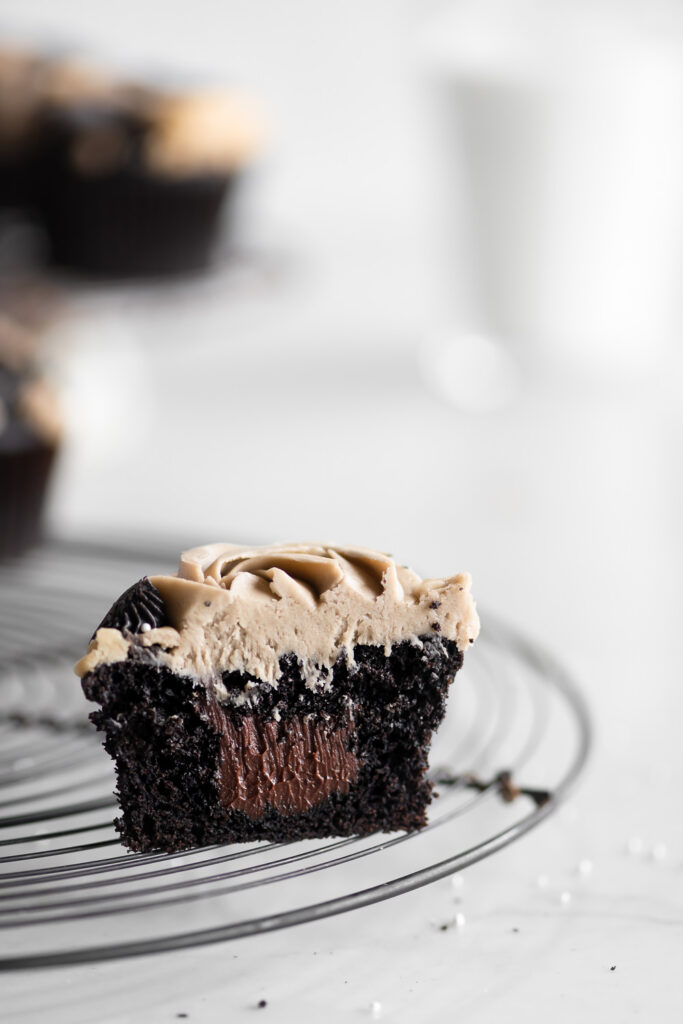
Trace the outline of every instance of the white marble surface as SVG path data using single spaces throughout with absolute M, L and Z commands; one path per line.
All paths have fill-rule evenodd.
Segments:
M 65 347 L 59 364 L 73 429 L 53 498 L 53 526 L 72 533 L 155 531 L 187 540 L 318 536 L 382 546 L 429 573 L 463 567 L 473 572 L 478 599 L 544 643 L 580 680 L 591 705 L 597 736 L 592 760 L 572 803 L 519 843 L 468 871 L 460 888 L 445 882 L 366 910 L 284 932 L 205 949 L 125 962 L 1 977 L 0 1016 L 10 1022 L 159 1024 L 185 1018 L 191 1022 L 309 1019 L 431 1021 L 680 1021 L 683 1011 L 679 964 L 683 919 L 681 612 L 683 486 L 680 473 L 683 426 L 681 374 L 674 352 L 640 373 L 596 376 L 586 366 L 570 375 L 524 366 L 521 387 L 508 407 L 488 414 L 462 413 L 432 392 L 421 379 L 417 353 L 430 324 L 430 271 L 417 214 L 417 174 L 403 120 L 388 119 L 386 146 L 365 177 L 351 159 L 342 164 L 353 180 L 350 194 L 319 173 L 297 177 L 307 124 L 323 125 L 327 173 L 340 159 L 320 96 L 311 95 L 302 74 L 276 105 L 292 133 L 281 164 L 262 194 L 273 230 L 256 261 L 191 286 L 147 291 L 76 292 L 61 334 Z M 369 153 L 384 94 L 378 83 L 364 104 L 378 59 L 394 70 L 395 38 L 382 32 L 373 53 L 358 58 L 359 84 L 349 108 L 331 91 L 329 100 L 348 131 L 356 115 L 360 148 Z M 259 47 L 260 4 L 237 27 L 237 67 L 277 98 L 287 45 Z M 277 39 L 291 40 L 300 28 L 311 46 L 316 37 L 315 5 L 300 3 L 300 21 L 279 15 Z M 113 7 L 88 29 L 91 38 L 121 46 L 131 36 Z M 5 1 L 5 13 L 28 31 L 51 21 L 43 6 Z M 338 15 L 324 37 L 340 69 L 356 38 Z M 186 51 L 217 65 L 222 50 L 203 22 Z M 80 25 L 82 5 L 59 0 L 53 22 L 72 32 Z M 178 39 L 183 19 L 170 11 L 161 40 Z M 155 4 L 140 2 L 142 25 L 151 25 Z M 404 157 L 406 176 L 380 187 Z M 440 930 L 457 912 L 465 915 L 465 927 Z M 136 40 L 137 60 L 154 37 L 150 31 Z M 378 27 L 387 14 L 386 4 L 372 4 Z

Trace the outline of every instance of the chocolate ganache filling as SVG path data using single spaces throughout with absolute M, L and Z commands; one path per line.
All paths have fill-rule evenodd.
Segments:
M 334 793 L 346 794 L 358 775 L 359 761 L 350 748 L 354 725 L 351 710 L 344 725 L 332 728 L 323 720 L 314 720 L 313 716 L 296 716 L 285 722 L 261 719 L 251 714 L 235 718 L 215 699 L 207 698 L 206 714 L 219 740 L 217 780 L 221 803 L 225 808 L 240 811 L 253 819 L 261 817 L 269 806 L 282 815 L 298 814 L 320 803 Z

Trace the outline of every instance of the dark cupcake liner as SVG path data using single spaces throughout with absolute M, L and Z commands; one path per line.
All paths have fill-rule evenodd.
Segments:
M 18 448 L 13 450 L 0 450 L 0 557 L 18 555 L 40 541 L 42 534 L 43 514 L 50 476 L 57 448 L 36 442 L 35 446 Z
M 64 171 L 54 174 L 43 201 L 43 218 L 54 263 L 92 275 L 114 277 L 161 276 L 204 269 L 210 263 L 220 224 L 223 205 L 235 183 L 234 176 L 176 180 L 152 176 L 136 170 L 103 177 L 85 177 Z
M 25 208 L 32 210 L 38 205 L 41 192 L 41 184 L 42 176 L 40 164 L 40 160 L 32 150 L 15 156 L 0 153 L 0 210 L 8 209 L 13 210 Z

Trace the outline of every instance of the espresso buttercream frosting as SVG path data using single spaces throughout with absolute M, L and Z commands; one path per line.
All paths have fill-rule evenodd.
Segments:
M 464 649 L 478 636 L 479 624 L 467 573 L 425 580 L 408 567 L 397 564 L 391 556 L 361 547 L 339 547 L 321 544 L 279 544 L 257 548 L 221 543 L 192 549 L 182 554 L 177 574 L 150 576 L 149 583 L 161 595 L 168 624 L 141 623 L 139 633 L 100 627 L 76 670 L 81 677 L 100 665 L 127 658 L 131 645 L 146 649 L 146 656 L 178 674 L 214 681 L 222 672 L 238 671 L 277 687 L 283 656 L 295 654 L 308 686 L 324 688 L 332 684 L 333 666 L 341 657 L 352 664 L 354 648 L 359 645 L 381 646 L 388 655 L 393 645 L 406 641 L 419 645 L 425 635 L 438 635 Z

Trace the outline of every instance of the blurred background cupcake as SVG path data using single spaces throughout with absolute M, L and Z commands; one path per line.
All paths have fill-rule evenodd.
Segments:
M 210 263 L 219 231 L 228 219 L 236 184 L 259 150 L 262 136 L 261 118 L 251 101 L 234 91 L 213 89 L 186 92 L 126 80 L 96 64 L 7 48 L 0 50 L 0 210 L 38 215 L 38 223 L 47 238 L 47 255 L 53 264 L 88 274 L 107 277 L 160 276 L 201 270 Z
M 11 209 L 33 207 L 36 201 L 40 163 L 41 119 L 44 83 L 50 63 L 49 59 L 36 53 L 6 46 L 0 46 L 0 211 Z
M 71 73 L 54 82 L 44 107 L 44 184 L 41 197 L 41 213 L 53 263 L 88 274 L 119 277 L 174 274 L 200 270 L 209 265 L 220 226 L 239 177 L 258 149 L 261 129 L 249 103 L 241 97 L 217 91 L 192 94 L 173 94 L 91 75 Z
M 62 435 L 62 421 L 56 396 L 41 367 L 38 345 L 34 335 L 25 327 L 4 315 L 0 315 L 0 557 L 19 554 L 41 538 L 44 506 L 51 474 Z

